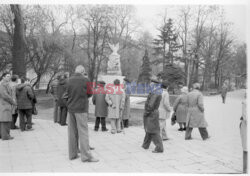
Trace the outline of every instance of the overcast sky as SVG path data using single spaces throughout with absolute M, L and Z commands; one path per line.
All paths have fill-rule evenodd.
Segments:
M 137 16 L 144 27 L 144 30 L 148 30 L 153 35 L 157 35 L 157 32 L 156 27 L 159 27 L 160 23 L 159 18 L 160 20 L 159 14 L 164 14 L 165 10 L 166 7 L 168 7 L 167 14 L 168 17 L 175 18 L 177 17 L 176 11 L 176 7 L 164 6 L 160 5 L 136 5 L 137 12 Z M 233 34 L 239 42 L 246 42 L 246 27 L 247 19 L 246 14 L 247 16 L 246 6 L 244 5 L 225 5 L 221 7 L 223 7 L 225 11 L 225 15 L 226 21 L 231 22 L 233 23 L 232 28 Z

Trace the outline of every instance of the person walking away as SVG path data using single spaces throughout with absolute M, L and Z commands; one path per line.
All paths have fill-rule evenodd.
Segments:
M 57 88 L 59 84 L 60 75 L 58 75 L 56 80 L 54 80 L 51 84 L 50 88 L 50 92 L 53 98 L 54 102 L 54 110 L 53 117 L 54 123 L 60 123 L 60 121 L 58 113 L 58 108 L 59 110 L 58 103 L 58 99 L 57 94 L 58 96 L 57 89 Z
M 67 111 L 68 113 L 67 107 L 64 101 L 63 100 L 63 95 L 66 90 L 67 75 L 65 74 L 60 76 L 59 81 L 57 88 L 57 99 L 58 97 L 57 103 L 59 110 L 58 119 L 60 120 L 59 123 L 62 126 L 68 125 L 66 124 L 67 118 Z
M 188 109 L 187 100 L 188 89 L 185 85 L 182 89 L 181 87 L 181 95 L 178 96 L 173 105 L 174 112 L 176 116 L 176 121 L 178 122 L 180 129 L 179 127 L 178 131 L 185 131 L 186 129 L 186 122 Z
M 124 106 L 125 100 L 125 93 L 120 91 L 123 91 L 119 89 L 121 88 L 120 83 L 120 82 L 117 78 L 115 81 L 114 79 L 114 92 L 111 94 L 106 94 L 106 95 L 105 99 L 108 104 L 109 108 L 108 109 L 108 117 L 110 118 L 111 126 L 111 133 L 113 134 L 122 132 L 121 131 L 121 117 Z
M 127 87 L 126 85 L 130 83 L 130 80 L 128 78 L 124 78 L 124 82 L 123 84 L 124 88 L 125 98 L 124 108 L 122 114 L 123 126 L 121 127 L 128 128 L 129 126 L 129 119 L 131 118 L 130 111 L 130 95 L 127 91 Z
M 206 128 L 207 128 L 208 125 L 206 120 L 204 116 L 204 109 L 203 96 L 201 92 L 199 91 L 200 87 L 200 84 L 198 83 L 194 83 L 193 85 L 193 89 L 192 91 L 188 93 L 187 97 L 188 109 L 186 124 L 187 129 L 186 130 L 185 136 L 185 140 L 189 140 L 193 138 L 191 138 L 192 129 L 194 128 L 198 128 L 201 136 L 203 140 L 207 140 L 209 137 L 208 133 Z
M 161 88 L 159 85 L 159 81 L 154 79 L 151 79 L 151 90 L 152 90 L 149 94 L 145 103 L 145 107 L 144 111 L 143 120 L 145 132 L 146 133 L 144 139 L 142 147 L 145 149 L 148 149 L 152 140 L 156 147 L 155 148 L 152 152 L 155 153 L 159 153 L 163 152 L 163 145 L 162 140 L 160 134 L 159 114 L 158 108 L 159 108 L 162 97 L 161 92 Z M 152 89 L 153 87 L 153 91 Z
M 167 134 L 166 124 L 166 120 L 169 119 L 171 112 L 171 108 L 169 100 L 168 85 L 168 83 L 167 82 L 163 82 L 162 85 L 163 92 L 162 93 L 162 97 L 159 108 L 159 118 L 160 130 L 160 134 L 163 141 L 165 140 L 169 140 L 169 138 Z
M 11 80 L 9 84 L 11 89 L 11 94 L 12 98 L 15 102 L 17 101 L 16 96 L 16 87 L 18 84 L 18 76 L 16 75 L 12 75 Z M 18 117 L 18 112 L 17 105 L 12 105 L 12 116 L 11 129 L 20 129 L 18 128 L 20 127 L 16 126 L 16 122 Z
M 227 85 L 224 83 L 221 89 L 221 92 L 222 102 L 225 104 L 227 92 Z
M 35 98 L 35 97 L 34 93 L 30 84 L 28 83 L 26 78 L 22 77 L 21 80 L 21 84 L 17 85 L 16 91 L 17 101 L 17 105 L 19 113 L 19 118 L 21 132 L 22 131 L 28 130 L 26 131 L 32 130 L 32 112 L 33 104 L 32 104 Z
M 240 132 L 242 145 L 243 151 L 243 173 L 247 173 L 248 171 L 248 157 L 247 140 L 247 109 L 246 96 L 246 92 L 244 98 L 244 99 L 242 103 L 242 116 L 240 120 L 241 120 L 240 125 Z
M 9 85 L 10 77 L 11 77 L 10 73 L 3 73 L 2 78 L 2 80 L 0 84 L 0 138 L 2 138 L 2 140 L 12 140 L 13 138 L 14 137 L 10 136 L 10 128 L 12 120 L 12 106 L 16 106 L 16 103 L 14 99 L 12 98 L 11 93 L 11 89 Z
M 68 136 L 69 158 L 70 160 L 78 158 L 77 152 L 78 154 L 78 140 L 80 146 L 81 162 L 98 162 L 99 160 L 93 157 L 91 153 L 89 145 L 88 122 L 88 98 L 92 96 L 91 94 L 87 94 L 87 84 L 89 81 L 89 79 L 84 77 L 85 70 L 82 65 L 78 65 L 75 70 L 75 74 L 70 77 L 67 82 L 66 87 L 66 91 L 63 97 L 66 101 L 67 106 L 69 114 L 68 123 Z
M 94 130 L 97 131 L 99 130 L 99 125 L 101 122 L 102 130 L 103 132 L 108 131 L 108 129 L 106 127 L 106 118 L 108 115 L 108 105 L 106 101 L 105 102 L 105 97 L 106 95 L 104 87 L 106 83 L 103 81 L 99 81 L 98 83 L 97 94 L 94 94 L 92 98 L 92 101 L 95 106 L 95 115 L 96 117 Z

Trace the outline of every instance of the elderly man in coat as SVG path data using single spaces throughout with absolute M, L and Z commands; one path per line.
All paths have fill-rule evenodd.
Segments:
M 90 151 L 89 141 L 88 126 L 88 98 L 93 95 L 87 93 L 89 79 L 83 76 L 85 72 L 85 69 L 82 65 L 78 65 L 75 70 L 75 74 L 71 76 L 67 82 L 66 86 L 66 90 L 63 97 L 66 101 L 69 114 L 68 123 L 68 137 L 69 155 L 69 159 L 72 160 L 77 158 L 78 148 L 78 140 L 80 144 L 80 148 L 81 158 L 82 162 L 98 162 L 99 160 L 93 157 Z
M 2 80 L 0 86 L 0 126 L 0 138 L 2 138 L 2 140 L 10 140 L 14 138 L 10 136 L 10 127 L 12 119 L 12 105 L 16 106 L 16 103 L 12 97 L 11 94 L 11 89 L 9 85 L 10 78 L 10 74 L 8 73 L 4 73 L 2 76 Z
M 98 131 L 100 123 L 101 123 L 102 127 L 102 131 L 108 131 L 108 129 L 106 127 L 106 118 L 108 114 L 108 105 L 106 101 L 105 102 L 105 97 L 106 95 L 104 87 L 106 83 L 103 81 L 99 81 L 98 83 L 98 87 L 96 91 L 96 94 L 93 95 L 92 101 L 95 106 L 95 114 L 96 118 L 94 130 L 97 131 Z
M 172 108 L 171 108 L 169 100 L 168 85 L 168 83 L 167 82 L 163 82 L 162 85 L 163 90 L 162 95 L 162 99 L 160 103 L 159 110 L 159 116 L 160 130 L 160 134 L 163 141 L 166 140 L 170 139 L 169 138 L 167 134 L 166 127 L 166 121 L 170 116 Z
M 162 90 L 158 80 L 152 79 L 151 80 L 151 91 L 149 94 L 145 103 L 145 108 L 143 118 L 144 128 L 146 133 L 144 139 L 142 147 L 145 149 L 148 149 L 152 140 L 155 145 L 155 149 L 151 152 L 155 153 L 159 153 L 163 152 L 163 145 L 162 140 L 160 134 L 159 114 L 158 108 L 159 108 L 162 97 L 161 92 L 162 94 Z
M 193 89 L 187 96 L 188 110 L 186 124 L 187 129 L 186 130 L 185 139 L 188 140 L 192 139 L 191 137 L 192 129 L 195 128 L 199 128 L 199 131 L 203 140 L 205 140 L 209 138 L 209 136 L 206 128 L 208 125 L 205 119 L 204 114 L 204 113 L 203 94 L 199 91 L 200 87 L 200 84 L 198 83 L 194 83 L 193 85 Z

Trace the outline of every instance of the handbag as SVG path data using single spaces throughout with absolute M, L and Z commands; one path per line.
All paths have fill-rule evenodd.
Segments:
M 176 121 L 176 113 L 174 111 L 171 117 L 171 124 L 172 126 L 175 125 Z
M 34 103 L 32 106 L 32 114 L 34 115 L 38 115 L 38 111 Z

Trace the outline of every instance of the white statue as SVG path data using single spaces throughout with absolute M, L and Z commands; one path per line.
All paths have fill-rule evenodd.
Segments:
M 115 44 L 110 44 L 109 42 L 109 46 L 113 52 L 111 54 L 109 57 L 108 65 L 108 69 L 107 69 L 109 74 L 121 75 L 120 59 L 120 55 L 117 53 L 119 49 L 119 43 Z
M 108 42 L 109 46 L 113 52 L 112 54 L 119 55 L 117 52 L 118 52 L 119 48 L 119 43 L 115 44 L 111 44 L 109 43 Z

